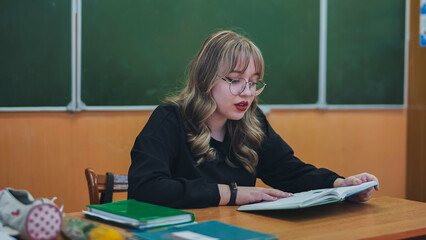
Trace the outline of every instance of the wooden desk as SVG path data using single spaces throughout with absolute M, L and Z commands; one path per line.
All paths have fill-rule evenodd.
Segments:
M 196 221 L 200 222 L 214 219 L 223 222 L 246 228 L 253 230 L 277 235 L 281 239 L 394 239 L 398 239 L 422 236 L 426 237 L 426 203 L 417 202 L 408 200 L 388 197 L 376 197 L 365 203 L 358 204 L 343 202 L 303 209 L 274 211 L 251 212 L 239 212 L 235 210 L 239 207 L 226 206 L 201 209 L 188 209 L 196 215 Z M 66 215 L 70 217 L 83 217 L 83 213 L 72 213 Z

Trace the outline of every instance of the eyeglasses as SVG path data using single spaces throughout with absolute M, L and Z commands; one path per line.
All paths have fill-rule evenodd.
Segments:
M 218 75 L 222 80 L 226 81 L 229 85 L 229 89 L 232 95 L 239 95 L 245 91 L 247 84 L 249 85 L 249 89 L 252 95 L 257 96 L 262 93 L 266 85 L 266 83 L 264 83 L 262 79 L 258 79 L 254 81 L 247 81 L 247 80 L 243 78 L 239 79 L 232 79 L 228 77 L 222 77 Z

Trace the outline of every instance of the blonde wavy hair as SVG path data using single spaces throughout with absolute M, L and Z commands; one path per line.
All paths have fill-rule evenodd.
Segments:
M 221 31 L 212 34 L 206 39 L 191 63 L 188 75 L 188 83 L 182 92 L 176 97 L 167 99 L 177 104 L 181 109 L 183 117 L 186 120 L 185 125 L 187 132 L 187 141 L 190 147 L 191 152 L 197 159 L 198 165 L 206 161 L 213 161 L 216 157 L 216 150 L 210 146 L 211 132 L 206 123 L 208 118 L 214 113 L 217 107 L 211 92 L 219 74 L 225 76 L 235 69 L 237 62 L 241 61 L 245 71 L 249 64 L 252 55 L 256 70 L 262 79 L 264 72 L 264 63 L 262 55 L 259 49 L 249 40 L 243 36 L 231 31 Z M 261 124 L 256 115 L 257 102 L 256 97 L 247 111 L 241 120 L 228 120 L 226 125 L 227 131 L 231 139 L 230 150 L 248 172 L 255 173 L 255 168 L 258 162 L 258 155 L 255 150 L 259 149 L 264 138 L 264 134 L 261 128 Z M 225 160 L 227 164 L 233 167 L 237 167 L 229 159 L 229 153 Z

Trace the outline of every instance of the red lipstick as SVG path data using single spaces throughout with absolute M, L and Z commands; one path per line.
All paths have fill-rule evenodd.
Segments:
M 242 101 L 236 104 L 234 104 L 237 109 L 237 110 L 242 111 L 246 111 L 248 107 L 248 101 Z

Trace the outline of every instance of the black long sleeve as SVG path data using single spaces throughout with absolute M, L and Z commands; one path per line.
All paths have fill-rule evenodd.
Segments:
M 319 169 L 312 165 L 304 163 L 295 156 L 293 151 L 290 147 L 272 128 L 266 119 L 263 114 L 260 117 L 264 125 L 264 131 L 266 136 L 259 154 L 258 177 L 266 184 L 274 188 L 293 193 L 315 189 L 326 188 L 332 188 L 335 180 L 340 176 L 330 170 L 323 168 Z
M 178 208 L 193 208 L 211 206 L 217 206 L 220 199 L 217 184 L 208 181 L 197 173 L 197 168 L 187 146 L 185 141 L 181 117 L 176 106 L 170 104 L 159 107 L 154 111 L 143 130 L 136 139 L 134 146 L 131 152 L 132 163 L 129 169 L 129 181 L 128 198 L 161 205 Z
M 263 125 L 265 136 L 262 146 L 258 151 L 259 157 L 259 163 L 256 170 L 256 174 L 250 174 L 242 167 L 234 168 L 227 165 L 224 159 L 229 149 L 229 136 L 225 136 L 224 143 L 211 139 L 210 143 L 218 152 L 216 160 L 203 163 L 198 166 L 187 145 L 185 137 L 185 129 L 179 107 L 171 103 L 167 103 L 159 106 L 152 114 L 144 128 L 136 139 L 131 152 L 132 163 L 129 169 L 129 181 L 128 198 L 160 205 L 178 208 L 196 208 L 212 206 L 219 206 L 220 196 L 217 184 L 227 184 L 234 181 L 240 186 L 255 186 L 256 177 L 260 177 L 267 185 L 289 192 L 297 192 L 312 189 L 330 187 L 338 175 L 326 169 L 318 169 L 311 165 L 304 163 L 295 157 L 292 150 L 270 126 L 264 115 L 259 111 L 259 117 Z M 231 161 L 236 162 L 231 155 Z

